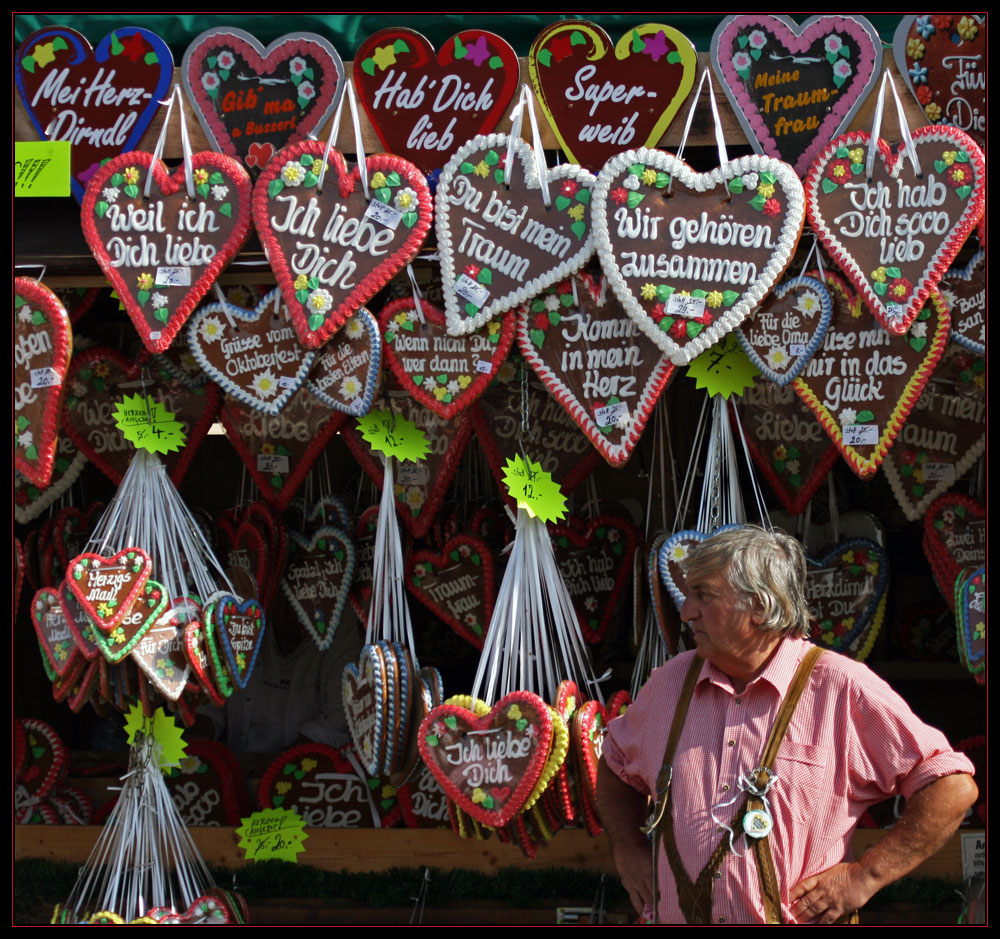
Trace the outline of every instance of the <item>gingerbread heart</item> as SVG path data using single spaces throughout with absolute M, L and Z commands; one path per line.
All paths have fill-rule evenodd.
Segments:
M 179 766 L 168 767 L 164 772 L 164 780 L 173 802 L 184 824 L 193 827 L 220 826 L 238 826 L 247 800 L 240 792 L 246 787 L 243 774 L 233 753 L 223 745 L 212 740 L 197 739 L 185 740 L 185 754 Z
M 66 621 L 60 600 L 58 591 L 48 587 L 44 587 L 35 593 L 30 606 L 30 616 L 42 650 L 51 669 L 58 678 L 64 678 L 73 663 L 73 656 L 77 651 L 75 641 Z
M 985 361 L 955 344 L 949 344 L 944 356 L 922 392 L 900 433 L 898 443 L 889 450 L 883 468 L 903 513 L 912 521 L 918 521 L 932 501 L 948 489 L 974 465 L 984 451 L 986 426 Z
M 185 690 L 190 672 L 185 650 L 184 631 L 187 625 L 201 616 L 201 608 L 196 602 L 186 599 L 173 600 L 165 611 L 159 615 L 131 652 L 132 658 L 156 689 L 170 701 L 177 701 Z
M 308 474 L 315 460 L 345 420 L 345 414 L 327 408 L 305 389 L 299 389 L 278 416 L 265 415 L 231 400 L 226 400 L 220 411 L 220 418 L 227 431 L 227 435 L 254 479 L 264 499 L 279 510 L 284 509 Z
M 788 512 L 797 515 L 803 511 L 836 462 L 839 452 L 809 408 L 801 401 L 792 388 L 779 386 L 759 377 L 751 388 L 746 389 L 738 401 L 738 414 L 753 462 L 762 473 Z
M 78 450 L 72 439 L 67 433 L 59 435 L 49 484 L 44 489 L 36 486 L 15 470 L 14 479 L 14 511 L 16 521 L 20 524 L 28 524 L 66 493 L 77 478 L 87 461 L 86 456 Z
M 540 105 L 569 160 L 597 171 L 611 156 L 631 147 L 657 145 L 692 89 L 697 68 L 697 56 L 692 42 L 675 28 L 659 23 L 644 23 L 629 30 L 615 43 L 601 27 L 585 20 L 568 19 L 549 24 L 533 41 L 528 57 L 529 74 Z
M 494 131 L 505 113 L 519 84 L 519 61 L 511 44 L 496 34 L 475 27 L 462 30 L 443 43 L 436 55 L 433 46 L 422 34 L 405 27 L 392 26 L 369 35 L 356 51 L 353 78 L 362 106 L 387 151 L 401 155 L 428 172 L 441 168 L 459 144 L 475 135 Z
M 39 29 L 27 36 L 15 54 L 15 80 L 25 108 L 40 137 L 44 139 L 70 141 L 70 182 L 74 196 L 81 201 L 89 180 L 107 158 L 133 149 L 145 134 L 173 80 L 173 60 L 169 49 L 160 37 L 145 29 L 129 26 L 117 28 L 102 39 L 95 50 L 87 38 L 75 30 L 62 26 Z
M 837 545 L 821 559 L 807 558 L 809 568 L 805 586 L 805 594 L 812 622 L 809 637 L 814 643 L 863 661 L 872 648 L 884 615 L 888 580 L 888 559 L 884 551 L 877 543 L 864 539 L 846 539 Z
M 132 652 L 157 621 L 168 605 L 169 598 L 163 585 L 151 579 L 148 579 L 120 622 L 110 630 L 100 628 L 92 630 L 92 634 L 106 661 L 116 665 Z
M 14 358 L 13 381 L 14 391 L 15 467 L 33 485 L 41 489 L 50 484 L 56 454 L 60 404 L 72 348 L 72 337 L 68 315 L 56 295 L 35 279 L 14 278 Z
M 863 479 L 874 474 L 908 418 L 920 394 L 940 360 L 946 345 L 950 322 L 946 305 L 935 291 L 917 314 L 905 337 L 893 336 L 867 315 L 837 275 L 826 275 L 834 307 L 832 322 L 822 345 L 793 384 L 796 394 L 811 409 L 855 473 Z
M 770 157 L 752 156 L 729 162 L 707 173 L 698 173 L 670 153 L 639 148 L 610 159 L 599 175 L 593 198 L 595 248 L 612 291 L 646 335 L 678 365 L 685 364 L 734 329 L 762 301 L 787 266 L 798 242 L 805 214 L 805 202 L 800 181 L 790 166 Z
M 962 663 L 970 673 L 985 681 L 987 647 L 986 638 L 986 570 L 984 565 L 977 568 L 965 568 L 955 583 L 955 606 L 958 635 L 958 647 Z
M 936 584 L 950 607 L 954 602 L 954 585 L 961 570 L 966 567 L 978 567 L 986 562 L 986 509 L 973 499 L 961 493 L 948 493 L 937 498 L 928 509 L 924 517 L 924 552 L 930 561 Z
M 638 531 L 627 520 L 603 514 L 594 519 L 581 531 L 567 525 L 550 526 L 556 561 L 573 604 L 584 640 L 590 644 L 598 644 L 603 640 L 616 614 L 623 589 L 630 583 L 633 555 L 640 539 Z
M 66 310 L 71 323 L 75 325 L 94 305 L 102 293 L 102 288 L 68 287 L 57 287 L 53 290 Z
M 227 696 L 217 685 L 214 677 L 217 671 L 223 667 L 219 661 L 214 668 L 210 662 L 209 653 L 206 647 L 206 631 L 201 622 L 193 621 L 188 623 L 184 630 L 184 645 L 185 653 L 193 675 L 198 685 L 216 707 L 224 706 Z
M 984 155 L 976 143 L 961 130 L 946 126 L 918 128 L 912 132 L 913 146 L 921 167 L 919 175 L 901 146 L 894 151 L 880 138 L 871 181 L 865 178 L 870 135 L 861 131 L 845 134 L 825 146 L 814 161 L 805 182 L 810 225 L 871 312 L 892 334 L 901 335 L 910 327 L 984 211 L 986 186 Z
M 477 717 L 467 708 L 445 704 L 431 711 L 419 726 L 420 755 L 447 795 L 464 812 L 483 824 L 498 828 L 508 824 L 522 811 L 545 767 L 552 738 L 552 713 L 544 701 L 529 692 L 517 691 L 503 697 L 482 717 Z
M 882 48 L 878 33 L 864 17 L 814 16 L 799 25 L 787 16 L 763 14 L 739 14 L 725 18 L 716 29 L 710 45 L 712 65 L 748 138 L 762 152 L 792 164 L 797 174 L 803 176 L 824 143 L 843 131 L 868 96 L 881 72 Z
M 21 719 L 20 723 L 25 733 L 26 741 L 25 757 L 17 782 L 15 802 L 25 802 L 30 799 L 43 799 L 66 777 L 69 767 L 69 755 L 60 737 L 50 725 L 38 719 Z
M 467 535 L 457 535 L 447 542 L 440 553 L 425 550 L 412 553 L 406 567 L 406 584 L 415 597 L 458 634 L 478 648 L 482 650 L 487 628 L 491 620 L 496 594 L 493 557 L 487 545 L 477 538 Z
M 218 600 L 213 610 L 212 623 L 223 648 L 229 673 L 238 688 L 243 689 L 247 686 L 261 647 L 266 624 L 263 611 L 258 601 L 252 598 L 244 600 L 227 594 Z
M 343 326 L 316 354 L 316 360 L 306 379 L 306 387 L 316 398 L 329 407 L 355 417 L 362 416 L 369 411 L 380 381 L 382 343 L 375 317 L 364 307 L 360 307 Z
M 135 393 L 135 387 L 126 387 L 144 378 L 141 366 L 123 354 L 107 347 L 93 346 L 73 358 L 67 378 L 63 407 L 63 429 L 85 456 L 116 484 L 120 483 L 136 450 L 114 422 L 114 407 L 125 393 Z M 145 392 L 161 402 L 181 424 L 186 436 L 185 446 L 162 457 L 173 484 L 178 485 L 187 471 L 200 443 L 215 420 L 221 395 L 217 386 L 209 382 L 200 388 L 192 388 L 171 378 L 163 366 L 153 365 L 146 379 Z
M 316 353 L 300 346 L 289 319 L 287 307 L 279 303 L 280 292 L 276 289 L 264 296 L 253 311 L 227 304 L 215 303 L 203 305 L 190 320 L 187 333 L 190 348 L 203 371 L 229 395 L 242 403 L 267 414 L 277 415 L 304 381 L 313 364 Z
M 415 774 L 408 782 L 399 788 L 399 802 L 404 823 L 409 828 L 428 828 L 437 829 L 449 827 L 448 799 L 438 782 L 425 764 L 421 762 L 416 769 Z
M 631 703 L 631 696 L 626 692 L 621 692 L 610 699 L 607 706 L 596 700 L 584 702 L 573 715 L 572 732 L 572 741 L 575 755 L 582 770 L 582 779 L 590 803 L 596 807 L 596 788 L 597 766 L 601 756 L 604 734 L 610 721 L 622 714 Z
M 355 574 L 350 587 L 349 598 L 360 623 L 366 625 L 372 590 L 375 535 L 379 509 L 379 505 L 373 505 L 363 511 L 359 516 L 354 529 L 354 539 L 356 559 Z
M 299 340 L 309 348 L 318 348 L 337 331 L 356 310 L 370 298 L 417 254 L 432 223 L 430 194 L 425 177 L 412 163 L 386 153 L 366 156 L 366 181 L 360 179 L 360 166 L 349 170 L 341 152 L 332 149 L 323 168 L 324 143 L 309 139 L 282 149 L 261 175 L 254 190 L 254 215 L 257 231 L 289 309 Z
M 88 617 L 106 633 L 112 631 L 128 613 L 133 603 L 137 600 L 150 576 L 153 562 L 148 554 L 135 546 L 121 550 L 109 558 L 95 553 L 83 553 L 72 560 L 67 571 L 66 582 Z
M 653 408 L 673 377 L 674 366 L 665 355 L 656 353 L 639 335 L 639 329 L 615 299 L 589 274 L 580 273 L 549 288 L 517 311 L 518 344 L 522 354 L 550 392 L 612 467 L 625 465 L 637 444 Z
M 474 332 L 456 337 L 447 334 L 445 312 L 421 300 L 419 313 L 412 297 L 390 301 L 380 312 L 379 321 L 384 339 L 386 360 L 401 386 L 416 400 L 446 420 L 452 418 L 480 396 L 495 376 L 508 353 L 514 336 L 514 316 L 509 311 Z
M 930 123 L 952 125 L 970 134 L 982 148 L 986 146 L 986 19 L 978 14 L 954 14 L 928 14 L 904 16 L 897 27 L 893 39 L 893 52 L 898 70 L 904 77 Z
M 384 764 L 386 746 L 384 722 L 388 719 L 391 724 L 389 709 L 392 700 L 387 685 L 386 670 L 380 647 L 381 642 L 363 647 L 358 665 L 348 664 L 342 676 L 342 691 L 345 714 L 351 736 L 362 765 L 369 773 L 378 774 Z
M 781 386 L 789 385 L 800 373 L 822 342 L 832 315 L 832 303 L 825 285 L 817 278 L 800 276 L 783 280 L 736 331 L 740 344 L 753 363 L 769 381 Z
M 500 313 L 514 308 L 581 268 L 593 252 L 590 216 L 591 191 L 596 178 L 584 168 L 569 163 L 545 171 L 550 204 L 546 206 L 531 147 L 518 139 L 509 181 L 504 178 L 509 139 L 506 135 L 492 134 L 468 140 L 452 155 L 439 178 L 435 198 L 435 217 L 448 331 L 453 335 L 469 334 Z
M 950 310 L 952 323 L 951 339 L 968 350 L 982 356 L 986 355 L 986 296 L 985 251 L 979 250 L 964 267 L 954 266 L 949 269 L 940 285 L 940 292 L 947 302 Z
M 347 599 L 348 591 L 354 574 L 355 560 L 354 546 L 348 534 L 328 524 L 311 533 L 309 539 L 295 531 L 289 532 L 289 557 L 281 584 L 283 590 L 303 627 L 307 630 L 321 652 L 332 646 Z
M 251 226 L 250 207 L 251 185 L 249 176 L 234 159 L 215 152 L 198 152 L 191 157 L 192 180 L 186 179 L 184 162 L 172 173 L 148 152 L 134 151 L 118 155 L 104 164 L 90 178 L 81 209 L 82 228 L 89 247 L 125 307 L 147 349 L 157 354 L 166 350 L 200 300 L 247 239 Z M 144 194 L 149 175 L 152 179 L 148 197 Z
M 277 151 L 287 145 L 304 139 L 320 129 L 340 102 L 344 92 L 344 69 L 340 55 L 326 38 L 311 32 L 288 33 L 275 39 L 266 48 L 251 34 L 236 27 L 212 28 L 198 35 L 186 49 L 180 71 L 184 87 L 208 139 L 215 149 L 237 159 L 255 178 Z
M 692 547 L 706 540 L 712 535 L 727 529 L 741 527 L 736 525 L 724 525 L 707 534 L 696 530 L 682 530 L 674 533 L 664 540 L 660 546 L 658 556 L 658 566 L 661 580 L 679 612 L 685 601 L 686 581 L 682 565 L 688 556 Z

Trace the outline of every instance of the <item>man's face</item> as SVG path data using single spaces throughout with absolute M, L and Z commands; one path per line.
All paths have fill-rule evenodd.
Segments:
M 696 572 L 686 577 L 686 598 L 681 610 L 682 619 L 690 624 L 696 644 L 697 654 L 730 676 L 739 676 L 746 670 L 746 666 L 763 647 L 774 642 L 774 634 L 762 633 L 757 627 L 759 620 L 757 605 L 753 601 L 738 594 L 730 584 L 724 569 L 712 573 Z

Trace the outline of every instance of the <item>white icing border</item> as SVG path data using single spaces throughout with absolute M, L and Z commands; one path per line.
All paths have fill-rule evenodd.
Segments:
M 40 516 L 43 512 L 57 501 L 75 482 L 87 461 L 87 457 L 83 452 L 76 448 L 74 443 L 75 454 L 63 476 L 54 484 L 40 490 L 39 498 L 25 506 L 19 506 L 15 500 L 14 507 L 15 518 L 19 524 L 26 524 Z M 23 486 L 34 485 L 15 468 L 15 480 L 19 477 Z M 56 450 L 56 460 L 60 456 Z M 69 439 L 68 435 L 62 435 Z
M 593 194 L 598 178 L 578 164 L 565 164 L 546 170 L 549 184 L 560 180 L 569 179 L 592 191 L 591 201 L 585 207 L 590 222 L 587 235 L 578 251 L 562 262 L 526 282 L 522 287 L 489 300 L 474 317 L 466 317 L 462 304 L 454 289 L 456 278 L 450 225 L 450 206 L 447 196 L 453 178 L 468 155 L 480 150 L 493 149 L 506 153 L 510 136 L 504 134 L 476 135 L 454 153 L 441 172 L 435 195 L 435 224 L 442 277 L 447 333 L 453 336 L 468 335 L 497 315 L 528 301 L 545 289 L 581 269 L 594 251 L 594 203 Z M 527 188 L 540 190 L 540 182 L 535 166 L 534 150 L 522 140 L 518 140 L 514 153 L 519 160 Z
M 306 389 L 321 402 L 332 409 L 354 417 L 364 417 L 371 409 L 375 393 L 378 388 L 382 361 L 382 339 L 377 319 L 366 306 L 362 305 L 344 322 L 343 326 L 322 345 L 316 349 L 317 360 L 322 352 L 330 350 L 325 348 L 335 340 L 337 336 L 356 316 L 368 335 L 370 350 L 368 372 L 365 389 L 354 407 L 348 407 L 320 389 L 307 373 L 304 383 Z
M 685 365 L 737 327 L 762 300 L 787 267 L 798 243 L 805 217 L 805 198 L 801 183 L 790 164 L 766 156 L 752 155 L 733 160 L 706 173 L 698 173 L 674 155 L 660 150 L 640 148 L 619 154 L 607 162 L 600 172 L 592 197 L 592 213 L 595 249 L 609 284 L 627 312 L 651 340 L 668 355 L 675 365 Z M 785 218 L 770 260 L 737 302 L 691 340 L 680 346 L 648 316 L 622 276 L 611 241 L 607 218 L 609 193 L 613 182 L 617 183 L 622 170 L 635 163 L 641 163 L 668 173 L 677 182 L 697 192 L 707 192 L 749 172 L 771 172 L 787 198 Z

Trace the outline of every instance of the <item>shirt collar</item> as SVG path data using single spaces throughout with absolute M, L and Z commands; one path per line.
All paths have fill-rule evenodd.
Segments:
M 786 637 L 779 644 L 763 669 L 745 688 L 747 692 L 759 682 L 766 682 L 778 692 L 779 698 L 783 699 L 793 679 L 799 663 L 811 644 L 806 640 L 795 637 Z M 705 666 L 702 670 L 697 684 L 709 681 L 734 694 L 732 679 L 709 662 L 705 662 Z

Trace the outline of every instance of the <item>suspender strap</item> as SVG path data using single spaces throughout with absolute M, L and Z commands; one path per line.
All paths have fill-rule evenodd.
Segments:
M 670 803 L 670 789 L 672 762 L 701 668 L 702 661 L 695 656 L 687 673 L 674 716 L 657 782 L 657 800 L 651 820 L 644 831 L 653 833 L 653 862 L 656 897 L 653 920 L 658 922 L 658 861 L 661 838 L 673 875 L 682 912 L 688 924 L 707 924 L 711 922 L 712 884 L 730 847 L 729 837 L 723 837 L 695 881 L 691 880 L 682 863 L 677 846 Z M 814 646 L 805 655 L 798 667 L 774 722 L 754 780 L 758 787 L 765 788 L 780 746 L 816 661 L 824 650 Z M 781 923 L 780 888 L 767 839 L 754 839 L 753 851 L 758 865 L 766 923 Z M 749 809 L 763 807 L 760 799 L 751 795 L 738 810 L 730 827 L 736 829 Z

